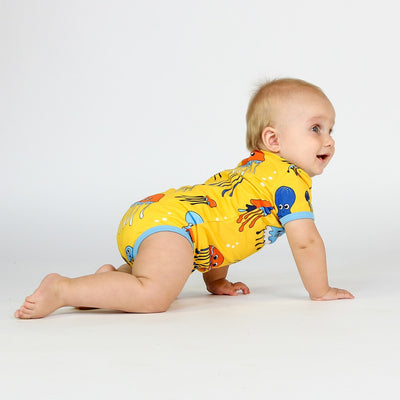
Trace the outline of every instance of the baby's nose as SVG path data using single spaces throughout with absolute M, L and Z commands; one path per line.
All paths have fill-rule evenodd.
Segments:
M 330 147 L 334 147 L 335 145 L 335 140 L 331 137 L 333 136 L 328 135 L 330 136 L 327 136 L 327 138 L 325 142 L 325 146 Z

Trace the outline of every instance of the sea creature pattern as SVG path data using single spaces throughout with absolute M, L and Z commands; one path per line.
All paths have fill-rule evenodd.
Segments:
M 250 202 L 252 204 L 246 204 L 246 209 L 238 209 L 242 213 L 237 220 L 237 223 L 241 224 L 238 231 L 242 232 L 247 224 L 249 224 L 249 228 L 253 227 L 258 219 L 264 216 L 271 214 L 271 210 L 273 210 L 273 206 L 269 201 L 265 200 L 255 199 L 251 199 Z

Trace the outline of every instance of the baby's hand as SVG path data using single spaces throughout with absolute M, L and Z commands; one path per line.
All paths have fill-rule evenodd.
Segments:
M 209 283 L 207 286 L 207 289 L 210 293 L 218 295 L 227 295 L 236 296 L 240 291 L 245 295 L 250 293 L 249 288 L 244 283 L 240 282 L 232 283 L 225 279 L 220 279 Z
M 320 301 L 336 300 L 341 299 L 354 299 L 354 296 L 349 292 L 347 290 L 335 288 L 329 288 L 328 292 L 323 295 L 324 296 L 318 297 L 314 297 L 310 296 L 311 300 Z

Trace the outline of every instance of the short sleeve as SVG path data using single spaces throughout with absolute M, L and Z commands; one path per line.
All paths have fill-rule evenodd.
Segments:
M 298 219 L 314 219 L 314 216 L 311 201 L 311 178 L 303 171 L 299 169 L 294 170 L 289 170 L 287 175 L 275 192 L 275 204 L 278 211 L 277 215 L 282 225 L 282 226 L 291 221 Z

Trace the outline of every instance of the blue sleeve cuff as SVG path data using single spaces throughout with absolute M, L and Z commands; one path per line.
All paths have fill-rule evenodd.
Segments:
M 287 223 L 294 220 L 301 219 L 313 219 L 314 221 L 314 214 L 311 212 L 295 212 L 297 213 L 289 214 L 281 218 L 280 221 L 283 227 L 286 223 Z

